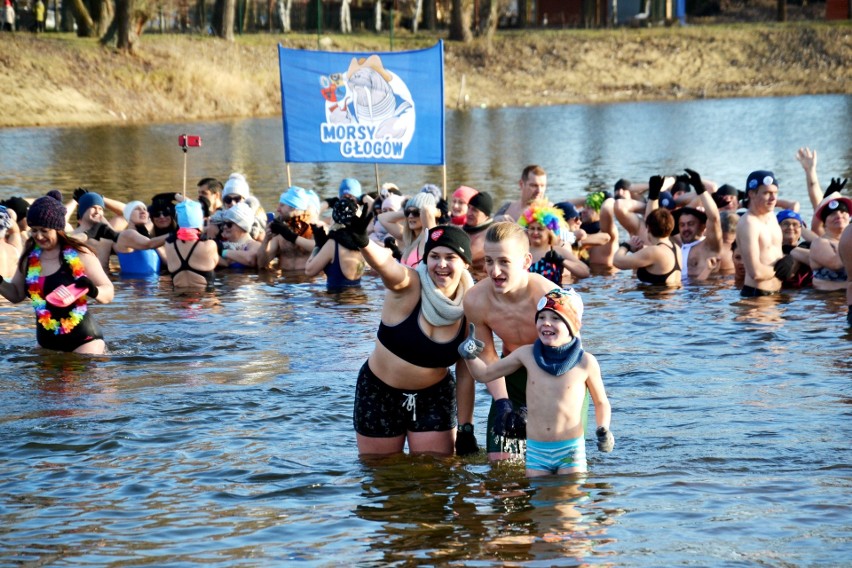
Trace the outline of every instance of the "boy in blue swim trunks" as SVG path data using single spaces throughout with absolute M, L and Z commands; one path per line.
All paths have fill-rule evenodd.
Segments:
M 538 338 L 534 344 L 521 346 L 506 357 L 488 365 L 478 357 L 485 344 L 475 338 L 475 325 L 470 323 L 470 335 L 459 347 L 459 354 L 464 357 L 471 373 L 477 381 L 486 383 L 512 373 L 523 366 L 527 371 L 527 431 L 526 472 L 527 478 L 551 474 L 581 473 L 587 471 L 582 410 L 587 388 L 595 407 L 597 445 L 600 451 L 610 452 L 614 445 L 614 438 L 610 430 L 611 409 L 596 358 L 582 349 L 579 334 L 581 323 L 582 302 L 576 292 L 557 288 L 547 293 L 538 303 L 535 321 Z

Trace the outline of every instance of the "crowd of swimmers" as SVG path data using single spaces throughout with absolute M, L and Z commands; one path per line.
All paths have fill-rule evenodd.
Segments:
M 770 170 L 749 173 L 743 190 L 704 179 L 697 171 L 650 176 L 647 183 L 616 182 L 612 192 L 597 191 L 558 204 L 547 200 L 547 174 L 540 166 L 527 166 L 520 176 L 518 197 L 497 208 L 490 193 L 461 185 L 445 200 L 440 188 L 430 184 L 407 196 L 391 182 L 368 194 L 354 177 L 343 179 L 336 197 L 322 199 L 312 190 L 292 186 L 282 193 L 274 212 L 266 212 L 241 174 L 233 173 L 224 183 L 209 177 L 197 183 L 197 195 L 157 194 L 148 205 L 140 201 L 122 202 L 79 187 L 66 203 L 56 189 L 32 202 L 15 196 L 0 205 L 0 294 L 12 303 L 31 300 L 36 316 L 36 339 L 42 348 L 79 353 L 104 353 L 103 334 L 88 310 L 90 302 L 110 303 L 114 293 L 110 275 L 151 276 L 167 273 L 176 289 L 212 287 L 217 269 L 303 271 L 310 277 L 324 272 L 329 292 L 359 287 L 368 266 L 386 288 L 374 349 L 357 374 L 353 420 L 360 455 L 386 455 L 401 452 L 468 455 L 480 451 L 473 423 L 475 381 L 484 382 L 492 398 L 485 435 L 487 454 L 492 461 L 525 456 L 528 476 L 586 472 L 584 433 L 589 401 L 593 402 L 597 445 L 602 452 L 612 451 L 611 412 L 597 360 L 581 346 L 583 301 L 570 285 L 591 275 L 631 269 L 641 285 L 676 289 L 685 281 L 730 280 L 744 297 L 766 296 L 809 286 L 822 291 L 846 291 L 852 326 L 852 228 L 848 228 L 852 201 L 841 194 L 847 180 L 833 179 L 823 194 L 816 174 L 817 152 L 802 147 L 796 157 L 804 169 L 813 215 L 807 223 L 798 203 L 779 198 L 779 182 Z

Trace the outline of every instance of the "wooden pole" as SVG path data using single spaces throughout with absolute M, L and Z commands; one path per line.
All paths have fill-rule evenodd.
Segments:
M 379 172 L 378 163 L 374 163 L 375 179 L 377 189 L 377 193 L 381 191 Z
M 291 177 L 290 165 L 288 161 L 285 165 L 286 165 L 287 183 L 287 187 L 288 189 L 292 186 Z
M 446 201 L 447 193 L 447 171 L 446 164 L 445 162 L 442 166 L 443 191 L 443 197 Z

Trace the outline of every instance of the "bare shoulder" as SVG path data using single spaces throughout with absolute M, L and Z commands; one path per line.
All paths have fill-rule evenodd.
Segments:
M 481 309 L 488 305 L 489 292 L 491 284 L 490 279 L 487 278 L 477 283 L 465 293 L 463 302 L 466 313 L 471 309 Z
M 536 273 L 529 273 L 528 289 L 531 294 L 536 300 L 548 292 L 559 287 L 548 279 L 541 275 Z

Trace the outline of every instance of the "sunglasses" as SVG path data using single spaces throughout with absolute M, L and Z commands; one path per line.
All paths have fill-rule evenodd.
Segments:
M 244 199 L 241 195 L 236 195 L 230 194 L 232 195 L 225 196 L 223 200 L 225 204 L 226 204 L 238 203 Z
M 161 217 L 171 217 L 170 211 L 160 210 L 159 211 L 149 212 L 149 214 L 152 218 Z
M 233 222 L 228 221 L 223 223 L 224 227 L 225 227 L 229 229 L 233 228 L 234 224 Z
M 419 208 L 406 208 L 404 211 L 404 215 L 405 217 L 414 216 L 419 216 L 420 212 Z

